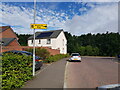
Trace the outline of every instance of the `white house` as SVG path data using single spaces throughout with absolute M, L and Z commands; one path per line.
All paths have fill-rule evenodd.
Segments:
M 35 46 L 38 47 L 48 47 L 52 49 L 56 49 L 60 50 L 61 55 L 62 54 L 66 54 L 67 52 L 67 39 L 66 38 L 63 30 L 53 30 L 55 31 L 51 31 L 37 32 L 35 34 Z M 33 36 L 32 36 L 28 38 L 28 46 L 33 46 Z

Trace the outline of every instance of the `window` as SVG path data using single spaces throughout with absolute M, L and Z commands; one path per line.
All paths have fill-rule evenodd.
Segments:
M 31 40 L 31 44 L 33 44 L 33 40 Z
M 63 40 L 63 47 L 64 45 L 64 38 Z
M 51 39 L 47 39 L 47 44 L 51 44 Z
M 41 44 L 41 40 L 39 38 L 39 44 Z
M 62 48 L 63 53 L 64 52 L 64 48 Z

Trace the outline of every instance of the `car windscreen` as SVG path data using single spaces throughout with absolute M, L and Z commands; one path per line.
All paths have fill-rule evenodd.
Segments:
M 32 53 L 26 52 L 21 52 L 24 54 L 29 55 L 34 55 Z
M 34 56 L 36 57 L 34 58 L 39 60 L 41 58 L 37 56 Z
M 70 56 L 81 56 L 78 54 L 73 54 Z

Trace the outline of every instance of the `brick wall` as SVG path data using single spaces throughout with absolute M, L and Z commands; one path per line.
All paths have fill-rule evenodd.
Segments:
M 34 47 L 24 46 L 7 46 L 5 47 L 6 46 L 2 47 L 2 52 L 13 50 L 25 51 L 23 50 L 27 49 L 32 48 Z M 52 55 L 60 54 L 60 50 L 52 49 L 51 49 L 47 47 L 35 47 L 38 48 L 43 48 L 47 49 L 50 53 Z
M 47 49 L 50 53 L 52 55 L 60 54 L 60 50 L 52 49 L 51 49 L 47 47 L 35 47 L 38 48 L 43 48 Z M 29 48 L 33 48 L 34 47 L 26 46 L 22 46 L 22 50 L 29 49 Z
M 2 52 L 14 50 L 17 50 L 22 51 L 22 47 L 20 46 L 3 46 L 2 48 Z
M 47 47 L 41 47 L 47 49 L 51 54 L 52 55 L 60 54 L 60 50 L 52 49 L 51 49 Z
M 8 46 L 20 46 L 20 45 L 16 39 L 12 41 Z
M 16 35 L 11 28 L 8 28 L 8 29 L 4 31 L 1 33 L 0 34 L 2 37 L 3 38 L 17 38 L 18 39 Z
M 7 46 L 2 46 L 2 52 L 13 50 L 20 50 L 21 52 L 22 48 L 16 39 L 14 40 Z M 0 51 L 1 51 L 1 50 L 0 49 Z

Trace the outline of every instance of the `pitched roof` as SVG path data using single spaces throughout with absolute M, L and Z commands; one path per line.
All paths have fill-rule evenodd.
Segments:
M 9 28 L 11 27 L 9 26 L 1 26 L 0 28 L 0 32 L 2 32 L 8 29 Z
M 53 31 L 49 31 L 37 32 L 35 33 L 35 39 L 42 39 L 53 38 L 57 38 L 58 36 L 61 32 L 62 31 L 64 30 L 51 30 Z M 34 36 L 32 36 L 27 39 L 29 40 L 33 39 Z
M 0 41 L 1 42 L 3 43 L 2 46 L 6 46 L 10 44 L 12 41 L 16 39 L 17 38 L 2 38 L 2 41 Z

